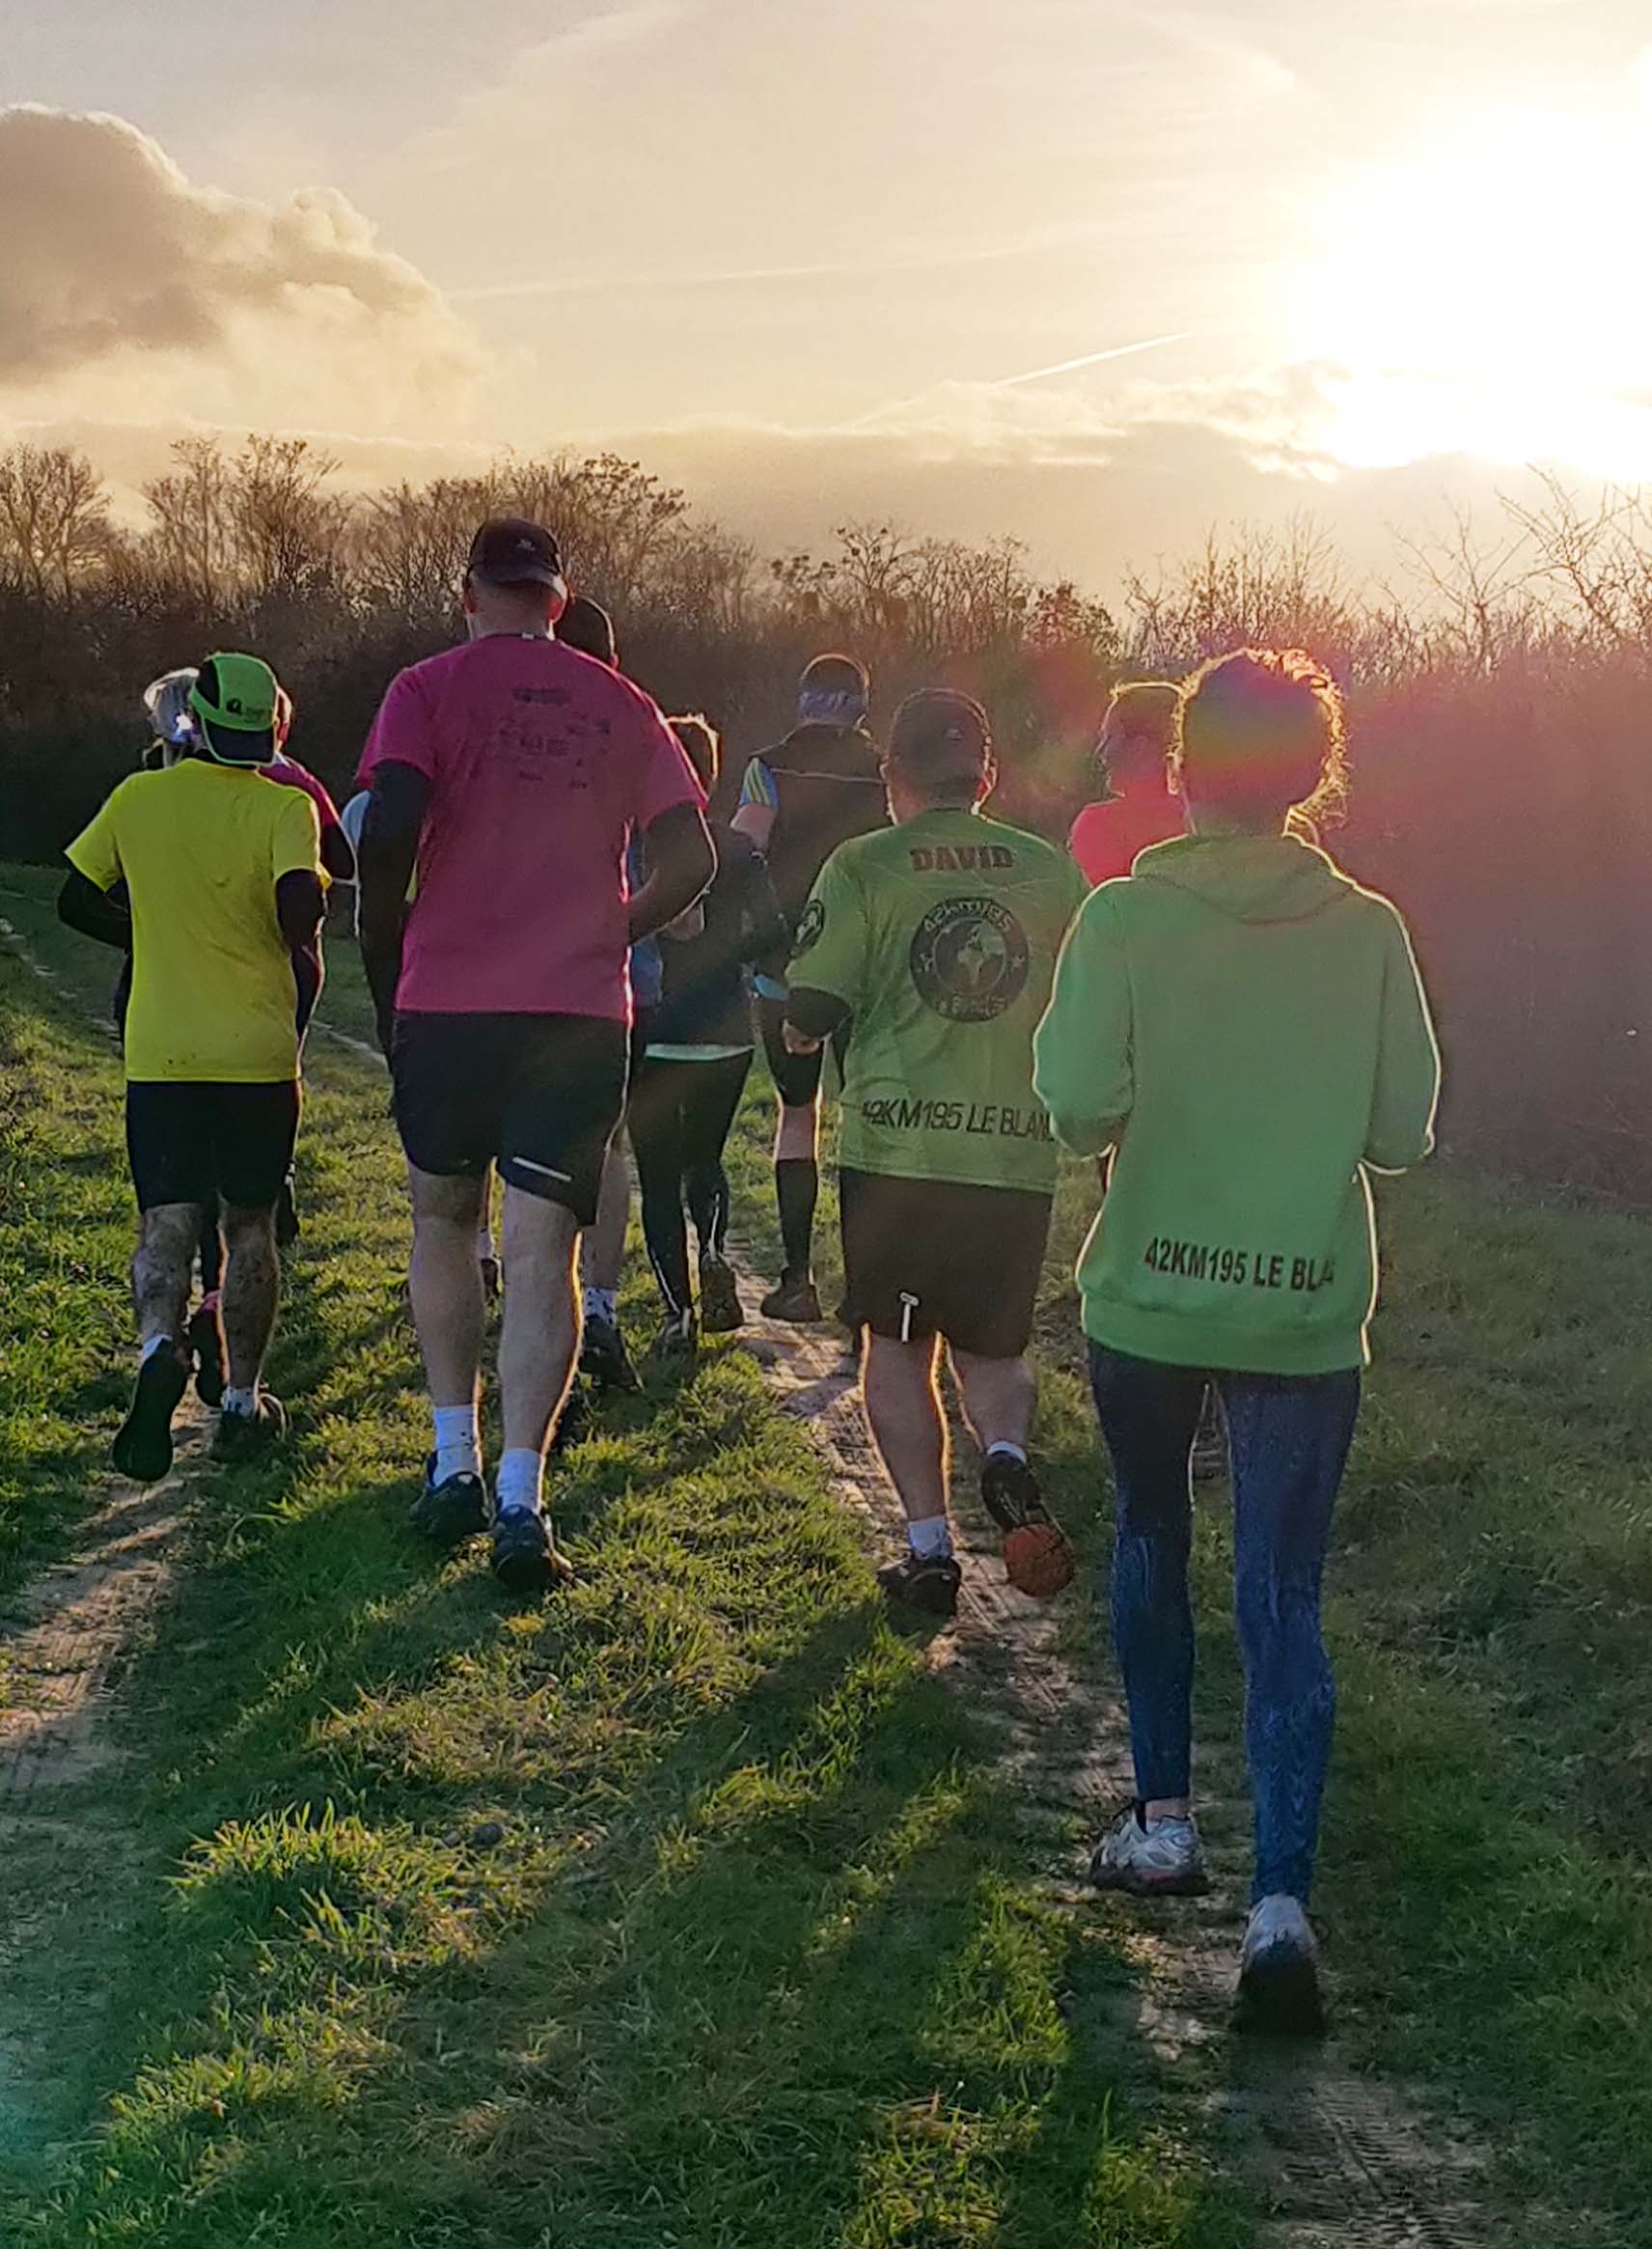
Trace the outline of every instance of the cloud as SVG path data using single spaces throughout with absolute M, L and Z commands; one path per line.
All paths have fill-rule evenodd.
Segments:
M 480 350 L 470 330 L 421 272 L 381 245 L 371 224 L 337 191 L 314 187 L 271 208 L 192 182 L 157 143 L 119 118 L 19 106 L 0 110 L 0 205 L 9 216 L 0 239 L 0 388 L 12 395 L 48 392 L 56 409 L 178 412 L 298 421 L 363 415 L 375 430 L 463 408 L 477 377 Z

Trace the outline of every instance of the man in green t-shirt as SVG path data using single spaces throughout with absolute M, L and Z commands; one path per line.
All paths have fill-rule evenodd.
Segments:
M 1027 1458 L 1035 1382 L 1026 1351 L 1048 1233 L 1057 1157 L 1049 1123 L 1032 1094 L 1032 1038 L 1049 995 L 1059 947 L 1087 887 L 1067 855 L 1037 838 L 980 817 L 996 776 L 986 714 L 969 696 L 934 689 L 909 697 L 896 713 L 883 765 L 894 826 L 841 845 L 824 864 L 797 929 L 785 1017 L 787 1045 L 802 1053 L 844 1033 L 840 1192 L 848 1321 L 866 1331 L 864 1389 L 869 1428 L 908 1516 L 909 1552 L 879 1574 L 887 1595 L 942 1616 L 954 1614 L 960 1578 L 949 1522 L 947 1436 L 937 1384 L 940 1344 L 949 1345 L 966 1417 L 983 1451 L 982 1499 L 1003 1531 L 1010 1579 L 1028 1593 L 1052 1594 L 1072 1576 L 1071 1549 L 1049 1517 Z

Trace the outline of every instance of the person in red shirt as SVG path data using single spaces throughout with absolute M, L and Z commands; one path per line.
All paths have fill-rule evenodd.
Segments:
M 278 689 L 275 757 L 262 768 L 264 776 L 277 784 L 300 789 L 309 795 L 317 812 L 322 868 L 333 881 L 353 882 L 355 878 L 355 854 L 341 821 L 340 813 L 324 782 L 287 753 L 286 744 L 293 719 L 293 702 L 286 688 Z
M 1110 792 L 1106 798 L 1083 807 L 1069 830 L 1068 850 L 1092 887 L 1128 875 L 1141 851 L 1182 834 L 1185 822 L 1180 799 L 1170 791 L 1169 763 L 1181 691 L 1170 681 L 1134 681 L 1114 688 L 1094 751 Z
M 384 696 L 357 777 L 370 793 L 358 852 L 362 951 L 392 1074 L 394 1112 L 409 1165 L 415 1217 L 410 1291 L 434 1411 L 435 1444 L 413 1522 L 426 1535 L 454 1545 L 488 1524 L 477 1427 L 484 1298 L 476 1237 L 491 1164 L 504 1181 L 504 1310 L 499 1360 L 505 1435 L 493 1521 L 495 1575 L 514 1592 L 542 1592 L 573 1576 L 543 1520 L 544 1450 L 568 1394 L 579 1353 L 578 1235 L 593 1221 L 606 1152 L 625 1102 L 630 999 L 628 949 L 686 910 L 715 872 L 701 785 L 654 702 L 622 676 L 552 637 L 568 597 L 556 539 L 541 526 L 512 517 L 483 523 L 470 547 L 462 596 L 470 640 L 399 674 Z M 648 877 L 633 894 L 625 871 L 632 833 L 646 837 Z

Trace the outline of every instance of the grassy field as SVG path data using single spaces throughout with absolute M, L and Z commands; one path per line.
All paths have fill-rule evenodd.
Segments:
M 204 1474 L 178 1587 L 124 1684 L 131 1762 L 113 1807 L 133 1836 L 145 1906 L 111 1944 L 95 1913 L 62 1924 L 66 1978 L 96 1957 L 110 1991 L 96 2052 L 39 2052 L 36 2067 L 100 2124 L 81 2147 L 9 2151 L 2 2233 L 17 2244 L 434 2249 L 435 2244 L 1240 2244 L 1247 2225 L 1109 2026 L 1135 1975 L 1122 1927 L 1074 1924 L 1054 1907 L 998 1782 L 984 1733 L 882 1620 L 855 1527 L 744 1351 L 710 1352 L 693 1380 L 617 1412 L 557 1487 L 582 1587 L 543 1615 L 502 1608 L 476 1553 L 437 1564 L 402 1532 L 426 1434 L 401 1291 L 402 1217 L 381 1080 L 317 1041 L 301 1182 L 307 1232 L 271 1375 L 296 1411 L 294 1445 L 249 1475 Z M 90 1416 L 106 1430 L 122 1367 L 120 1166 L 96 1163 L 97 1203 L 6 1206 L 8 1276 L 26 1324 L 6 1374 L 9 1411 L 57 1419 L 5 1495 L 15 1561 L 43 1559 L 73 1528 L 60 1491 L 90 1485 Z M 0 1008 L 27 1068 L 21 1168 L 71 1180 L 115 1148 L 114 1063 L 1 955 Z M 42 912 L 0 901 L 92 995 L 103 964 L 58 944 Z M 27 1228 L 59 1228 L 43 1262 Z
M 95 2053 L 42 2053 L 39 2070 L 93 2136 L 5 2156 L 4 2237 L 41 2249 L 289 2245 L 924 2249 L 1242 2245 L 1253 2231 L 1205 2114 L 1229 2059 L 1220 2037 L 1175 2081 L 1116 2025 L 1144 1966 L 1133 1908 L 1060 1908 L 971 1713 L 881 1622 L 857 1532 L 740 1348 L 709 1351 L 694 1378 L 611 1414 L 557 1489 L 583 1586 L 543 1616 L 501 1608 L 475 1555 L 433 1564 L 401 1530 L 426 1433 L 400 1285 L 405 1224 L 380 1078 L 318 1040 L 301 1180 L 308 1224 L 272 1375 L 297 1416 L 294 1445 L 251 1474 L 203 1476 L 176 1590 L 124 1685 L 131 1757 L 117 1792 L 144 1902 L 112 1953 L 94 1916 L 64 1938 L 108 1979 L 107 2033 Z M 1486 2190 L 1502 2207 L 1597 2212 L 1611 2244 L 1652 2243 L 1652 2152 L 1626 2121 L 1652 2096 L 1652 1239 L 1638 1224 L 1528 1203 L 1441 1172 L 1386 1195 L 1390 1281 L 1365 1418 L 1339 1521 L 1332 1616 L 1343 1698 L 1318 1902 L 1350 2039 L 1363 2063 L 1440 2088 L 1499 2152 Z M 114 1057 L 1 953 L 0 1249 L 10 1317 L 0 1355 L 0 1565 L 10 1584 L 62 1547 L 97 1492 L 96 1458 L 125 1370 L 125 1209 Z M 1064 1508 L 1099 1567 L 1105 1505 L 1060 1276 L 1085 1214 L 1074 1178 L 1043 1315 L 1044 1443 Z M 1200 1528 L 1201 1729 L 1229 1772 L 1237 1706 L 1221 1508 L 1207 1500 Z M 38 879 L 4 875 L 0 907 L 91 1001 L 109 982 L 101 958 L 52 930 Z M 737 1171 L 747 1238 L 767 1226 L 755 1112 Z M 360 993 L 341 947 L 327 1008 L 359 1030 Z M 1073 1603 L 1074 1650 L 1095 1656 L 1096 1607 Z

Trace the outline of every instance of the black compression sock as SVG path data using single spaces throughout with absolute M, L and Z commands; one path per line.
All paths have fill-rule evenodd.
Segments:
M 811 1270 L 812 1231 L 818 1192 L 818 1165 L 813 1159 L 781 1159 L 775 1166 L 776 1190 L 786 1278 L 806 1278 Z

